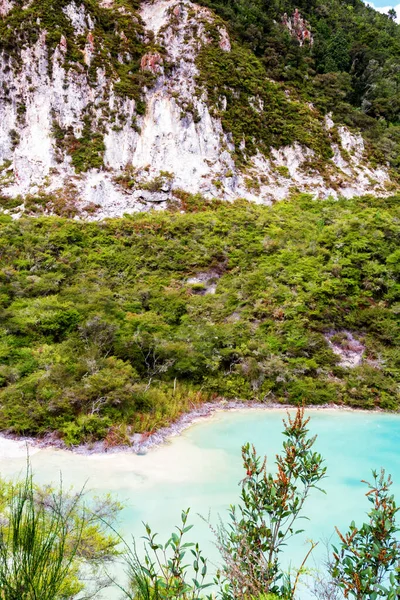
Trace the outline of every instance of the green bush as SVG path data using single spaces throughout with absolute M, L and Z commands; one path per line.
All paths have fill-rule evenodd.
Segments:
M 271 207 L 257 206 L 243 201 L 227 204 L 208 202 L 183 194 L 179 202 L 191 210 L 183 214 L 176 205 L 168 212 L 156 212 L 89 224 L 60 218 L 23 218 L 17 221 L 5 216 L 0 221 L 0 330 L 0 429 L 39 435 L 58 430 L 69 444 L 105 438 L 110 424 L 131 427 L 137 431 L 149 431 L 174 419 L 200 395 L 201 399 L 222 398 L 301 404 L 339 403 L 357 407 L 395 410 L 399 407 L 400 341 L 398 310 L 400 284 L 397 263 L 400 215 L 398 197 L 316 201 L 302 194 Z M 343 366 L 327 340 L 327 336 L 340 345 L 350 331 L 365 347 L 361 364 L 352 370 Z M 217 283 L 215 294 L 195 294 L 187 281 L 204 273 Z
M 41 488 L 34 485 L 32 474 L 28 466 L 25 481 L 8 483 L 0 479 L 0 581 L 1 597 L 7 600 L 62 600 L 66 598 L 76 598 L 84 590 L 93 594 L 103 587 L 99 577 L 100 567 L 117 554 L 118 538 L 105 523 L 112 525 L 120 509 L 119 505 L 108 498 L 88 503 L 83 492 L 71 493 L 65 492 L 61 486 L 54 490 L 49 487 Z

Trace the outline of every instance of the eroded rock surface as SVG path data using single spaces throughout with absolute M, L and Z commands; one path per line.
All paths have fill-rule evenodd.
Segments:
M 143 24 L 142 38 L 149 36 L 161 51 L 145 52 L 141 58 L 140 69 L 154 77 L 145 89 L 144 108 L 140 109 L 136 100 L 117 91 L 117 81 L 94 61 L 100 42 L 95 35 L 95 18 L 87 12 L 84 5 L 73 1 L 63 9 L 76 35 L 85 38 L 82 60 L 73 70 L 68 63 L 69 41 L 64 36 L 51 52 L 47 43 L 48 32 L 43 29 L 38 39 L 20 48 L 18 68 L 5 50 L 0 52 L 0 178 L 1 194 L 7 197 L 21 197 L 21 206 L 14 214 L 20 214 L 27 196 L 53 194 L 62 199 L 66 188 L 75 195 L 77 212 L 81 211 L 89 218 L 99 218 L 165 206 L 177 189 L 230 200 L 241 197 L 260 203 L 267 203 L 287 197 L 294 189 L 320 197 L 361 195 L 365 193 L 386 194 L 391 181 L 385 167 L 373 168 L 366 159 L 363 138 L 343 127 L 337 129 L 331 119 L 326 120 L 326 131 L 336 130 L 340 141 L 332 141 L 333 158 L 328 165 L 329 177 L 314 168 L 314 151 L 298 144 L 271 150 L 269 157 L 260 152 L 249 159 L 245 168 L 234 161 L 235 150 L 230 133 L 224 130 L 221 119 L 210 110 L 207 94 L 198 87 L 196 59 L 202 47 L 210 42 L 206 27 L 216 19 L 211 11 L 187 0 L 158 0 L 143 3 L 139 14 L 127 16 Z M 89 152 L 98 152 L 99 165 L 85 170 L 71 160 L 71 150 L 82 144 L 84 154 L 89 118 L 91 135 Z M 225 52 L 231 52 L 232 44 L 225 26 L 218 24 L 219 46 Z M 0 0 L 0 15 L 3 19 L 13 8 L 12 0 Z M 100 3 L 104 10 L 118 10 L 125 16 L 126 9 L 109 0 Z M 294 31 L 300 30 L 300 16 L 286 19 Z M 118 62 L 129 64 L 129 52 L 120 52 Z M 259 99 L 252 98 L 252 105 L 261 111 L 265 108 Z M 123 42 L 127 35 L 121 27 L 117 32 Z M 53 212 L 54 201 L 46 211 Z M 163 186 L 166 177 L 169 183 Z
M 364 363 L 370 364 L 371 366 L 378 367 L 380 362 L 369 359 L 366 355 L 366 346 L 350 332 L 345 330 L 341 331 L 332 332 L 326 335 L 326 339 L 333 352 L 340 358 L 339 366 L 346 368 L 354 368 L 359 366 Z

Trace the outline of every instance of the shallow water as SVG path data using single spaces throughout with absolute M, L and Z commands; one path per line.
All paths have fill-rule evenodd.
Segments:
M 126 536 L 143 534 L 142 521 L 147 521 L 165 538 L 179 521 L 181 509 L 191 507 L 192 521 L 195 525 L 192 535 L 216 562 L 217 556 L 208 527 L 198 515 L 210 516 L 213 523 L 238 497 L 238 483 L 243 476 L 241 464 L 241 445 L 247 441 L 253 442 L 259 452 L 269 455 L 271 468 L 274 455 L 280 451 L 282 440 L 282 420 L 286 411 L 276 410 L 242 410 L 225 413 L 219 413 L 194 425 L 169 443 L 140 456 L 124 453 L 84 456 L 51 449 L 30 451 L 33 469 L 37 480 L 41 482 L 58 481 L 61 471 L 64 485 L 82 486 L 86 481 L 88 489 L 98 492 L 113 492 L 125 505 L 121 521 L 121 530 Z M 286 561 L 299 564 L 307 550 L 306 539 L 321 541 L 310 564 L 321 564 L 326 553 L 325 542 L 334 535 L 334 524 L 344 529 L 352 519 L 359 521 L 368 509 L 368 503 L 364 496 L 366 488 L 359 480 L 371 478 L 371 469 L 384 467 L 394 478 L 393 492 L 400 498 L 400 463 L 398 456 L 400 437 L 400 415 L 327 410 L 311 411 L 310 431 L 319 435 L 315 447 L 325 458 L 329 473 L 323 485 L 327 495 L 315 492 L 309 500 L 305 513 L 312 519 L 301 523 L 306 532 L 292 543 L 286 552 Z M 0 475 L 13 476 L 24 471 L 26 459 L 25 444 L 0 440 Z M 106 598 L 115 597 L 110 592 Z

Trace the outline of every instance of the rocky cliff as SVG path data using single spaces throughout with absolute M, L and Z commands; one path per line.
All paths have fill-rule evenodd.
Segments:
M 67 214 L 98 218 L 164 206 L 183 191 L 231 200 L 242 197 L 264 204 L 288 196 L 293 191 L 311 192 L 317 196 L 353 196 L 371 192 L 381 196 L 394 188 L 386 165 L 371 164 L 362 136 L 333 120 L 264 76 L 258 59 L 231 38 L 224 22 L 208 9 L 186 0 L 157 0 L 140 4 L 132 0 L 30 0 L 0 0 L 0 194 L 3 207 L 17 215 L 23 211 Z M 304 44 L 312 43 L 312 34 L 298 13 L 293 16 L 282 15 L 282 27 L 288 27 Z

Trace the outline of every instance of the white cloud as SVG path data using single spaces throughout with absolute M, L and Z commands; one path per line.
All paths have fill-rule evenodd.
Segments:
M 400 3 L 394 6 L 387 5 L 389 6 L 379 7 L 375 6 L 373 2 L 366 2 L 367 5 L 382 13 L 387 14 L 390 9 L 393 7 L 397 14 L 397 20 L 396 18 L 397 23 L 400 23 Z

